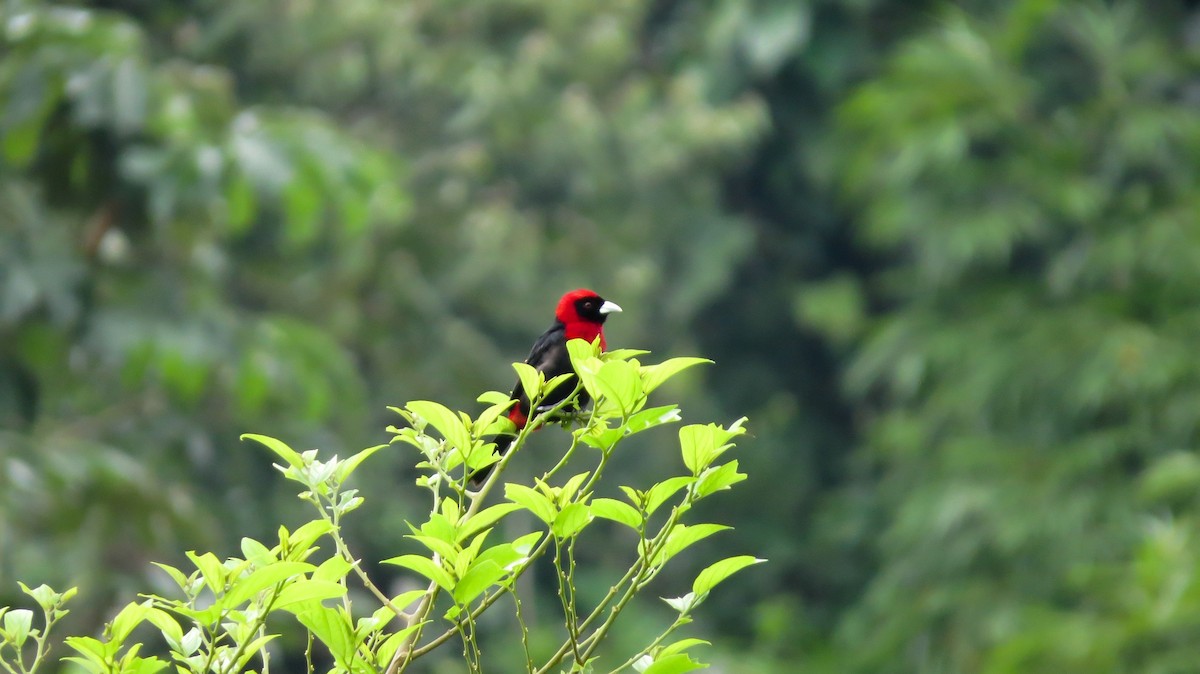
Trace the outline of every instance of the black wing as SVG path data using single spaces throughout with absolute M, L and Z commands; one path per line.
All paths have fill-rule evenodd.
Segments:
M 536 340 L 525 362 L 544 374 L 547 379 L 563 374 L 571 370 L 569 354 L 566 349 L 565 330 L 565 325 L 557 321 Z M 518 400 L 521 411 L 528 416 L 530 401 L 519 380 L 512 391 L 511 397 Z

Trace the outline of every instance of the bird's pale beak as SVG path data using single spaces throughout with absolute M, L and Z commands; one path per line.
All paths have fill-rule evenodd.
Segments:
M 622 308 L 618 305 L 610 301 L 604 301 L 599 309 L 599 313 L 603 315 L 622 312 Z

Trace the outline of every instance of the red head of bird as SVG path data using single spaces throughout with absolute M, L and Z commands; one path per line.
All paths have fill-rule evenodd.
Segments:
M 583 339 L 590 342 L 599 337 L 601 349 L 606 347 L 602 327 L 608 314 L 622 311 L 621 307 L 614 303 L 605 300 L 593 291 L 586 289 L 576 289 L 563 295 L 556 308 L 556 319 L 564 325 L 566 339 Z

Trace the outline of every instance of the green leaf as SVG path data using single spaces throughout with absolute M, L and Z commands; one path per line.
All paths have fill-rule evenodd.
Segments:
M 333 582 L 339 582 L 351 571 L 353 567 L 351 563 L 339 556 L 332 556 L 317 567 L 311 576 L 313 580 L 321 580 Z
M 376 660 L 381 669 L 386 668 L 391 661 L 396 651 L 408 636 L 429 622 L 424 621 L 402 629 L 394 633 L 384 640 L 376 652 Z
M 687 650 L 696 646 L 712 644 L 708 641 L 696 638 L 685 638 L 662 648 L 658 654 L 660 658 L 664 656 L 685 652 Z
M 445 514 L 438 512 L 432 514 L 427 522 L 422 524 L 419 530 L 422 535 L 429 536 L 450 543 L 455 543 L 458 539 L 458 530 L 456 524 L 459 515 L 455 512 L 453 520 Z
M 672 377 L 689 368 L 702 364 L 713 364 L 711 360 L 703 358 L 691 357 L 675 357 L 658 364 L 640 367 L 644 393 L 648 394 L 656 389 Z
M 501 458 L 496 452 L 496 444 L 491 442 L 486 443 L 480 442 L 475 442 L 472 446 L 469 452 L 464 458 L 464 462 L 467 470 L 471 472 L 475 471 L 498 462 Z
M 239 437 L 244 440 L 253 440 L 261 444 L 269 449 L 282 459 L 290 466 L 297 469 L 303 468 L 305 463 L 300 454 L 281 441 L 267 436 L 255 434 L 244 434 Z
M 733 574 L 749 566 L 762 563 L 767 560 L 747 555 L 728 557 L 710 565 L 700 572 L 693 583 L 693 592 L 697 595 L 704 595 Z
M 539 396 L 543 375 L 531 365 L 523 363 L 514 363 L 512 365 L 518 376 L 522 389 L 530 400 L 536 400 Z
M 498 391 L 488 391 L 477 397 L 477 402 L 493 406 L 500 405 L 509 405 L 512 401 L 509 394 Z
M 458 550 L 454 543 L 448 542 L 437 537 L 415 534 L 405 536 L 419 542 L 431 551 L 439 555 L 445 563 L 453 565 L 458 555 Z
M 260 542 L 247 537 L 243 537 L 240 546 L 242 553 L 246 560 L 251 562 L 257 566 L 266 566 L 277 560 L 273 552 Z
M 226 570 L 220 561 L 211 552 L 207 552 L 202 555 L 198 555 L 193 551 L 188 551 L 186 555 L 198 569 L 206 584 L 214 594 L 219 594 L 224 590 L 225 584 Z
M 145 620 L 146 614 L 152 609 L 150 601 L 139 603 L 129 603 L 113 618 L 106 632 L 106 636 L 113 642 L 117 644 L 122 644 L 132 631 Z
M 298 604 L 342 597 L 346 592 L 346 588 L 339 583 L 325 580 L 307 579 L 297 579 L 282 589 L 278 594 L 272 607 L 276 610 L 287 610 Z
M 181 644 L 183 636 L 182 629 L 175 617 L 165 611 L 155 608 L 150 608 L 144 615 L 144 619 L 152 624 L 161 632 L 168 643 L 177 644 Z
M 20 649 L 30 635 L 33 616 L 33 611 L 26 609 L 14 609 L 4 614 L 3 619 L 4 631 L 8 640 L 15 644 L 16 649 Z
M 581 339 L 573 339 L 568 341 L 567 346 L 574 370 L 578 375 L 583 386 L 594 401 L 602 395 L 597 380 L 597 374 L 604 364 L 597 356 L 598 346 Z
M 693 424 L 678 429 L 683 461 L 685 465 L 693 475 L 697 475 L 705 469 L 710 461 L 709 457 L 715 450 L 715 440 L 717 428 L 715 425 L 707 425 Z
M 245 650 L 234 667 L 233 671 L 238 672 L 243 671 L 247 663 L 253 658 L 261 655 L 261 652 L 267 643 L 279 637 L 277 634 L 264 634 L 247 644 Z
M 624 425 L 625 433 L 631 435 L 663 424 L 676 422 L 681 419 L 677 404 L 644 409 L 632 415 Z
M 730 526 L 707 523 L 694 525 L 678 524 L 667 535 L 666 540 L 655 554 L 652 560 L 652 565 L 661 566 L 681 551 L 701 540 L 721 531 L 728 530 Z
M 575 475 L 568 479 L 566 483 L 561 487 L 558 496 L 558 503 L 563 506 L 574 499 L 579 489 L 591 474 L 590 472 L 584 472 Z
M 42 584 L 35 588 L 29 588 L 25 583 L 18 581 L 19 586 L 25 594 L 33 598 L 42 609 L 49 610 L 62 600 L 62 595 L 56 592 L 46 584 Z
M 496 584 L 507 575 L 506 570 L 494 561 L 486 559 L 482 559 L 470 567 L 455 586 L 452 595 L 457 603 L 461 605 L 467 605 L 490 587 Z
M 336 473 L 336 482 L 339 484 L 343 483 L 358 467 L 364 461 L 375 453 L 389 445 L 385 444 L 381 444 L 361 450 L 339 464 Z
M 601 358 L 606 361 L 613 360 L 627 360 L 651 353 L 650 351 L 641 349 L 624 348 L 620 349 L 612 349 L 601 354 Z
M 427 590 L 423 589 L 416 589 L 403 592 L 396 596 L 391 598 L 391 604 L 401 610 L 405 610 L 427 594 Z M 390 612 L 390 608 L 385 606 L 380 610 L 385 610 Z
M 317 539 L 333 531 L 335 526 L 329 521 L 322 519 L 308 521 L 289 536 L 289 552 L 303 551 L 307 552 L 313 545 Z
M 348 663 L 353 659 L 356 648 L 353 636 L 353 627 L 344 613 L 337 609 L 318 605 L 312 605 L 296 614 L 297 620 L 312 632 L 319 641 L 323 643 L 341 667 L 348 670 Z
M 662 600 L 678 613 L 682 614 L 690 610 L 695 604 L 695 594 L 690 592 L 680 597 L 670 598 L 662 598 Z
M 457 449 L 464 456 L 469 452 L 471 445 L 471 438 L 468 430 L 460 417 L 448 408 L 438 402 L 418 400 L 407 403 L 406 407 L 409 411 L 425 420 L 428 424 L 432 426 L 445 438 L 449 445 Z
M 651 515 L 668 499 L 681 489 L 692 483 L 694 478 L 687 476 L 678 476 L 670 478 L 654 485 L 646 493 L 646 512 L 647 516 Z
M 514 511 L 522 509 L 522 506 L 516 503 L 499 503 L 479 511 L 459 526 L 456 542 L 462 543 L 477 533 L 491 527 L 498 521 Z
M 483 532 L 474 538 L 469 545 L 463 548 L 457 559 L 454 563 L 454 568 L 456 577 L 461 578 L 465 574 L 469 567 L 475 563 L 478 554 L 492 530 L 488 529 Z
M 525 555 L 517 551 L 513 544 L 507 543 L 502 543 L 491 547 L 479 553 L 473 563 L 478 564 L 488 561 L 493 562 L 503 569 L 510 570 L 514 564 L 527 558 Z
M 624 502 L 608 498 L 596 498 L 591 501 L 590 506 L 592 516 L 608 519 L 625 525 L 635 530 L 640 530 L 643 520 L 637 509 Z
M 472 426 L 472 430 L 475 436 L 481 436 L 488 432 L 493 430 L 493 424 L 502 419 L 502 415 L 512 408 L 515 402 L 506 396 L 502 402 L 492 404 L 480 414 Z M 510 423 L 505 419 L 502 423 Z
M 705 497 L 715 492 L 727 489 L 733 485 L 746 479 L 746 475 L 738 472 L 738 461 L 734 460 L 716 467 L 711 466 L 703 472 L 697 481 L 695 492 L 698 497 Z
M 686 654 L 681 653 L 679 654 L 673 654 L 656 660 L 648 667 L 644 670 L 642 674 L 681 674 L 687 672 L 705 668 L 706 666 L 693 660 Z
M 315 565 L 306 562 L 292 561 L 279 561 L 253 571 L 248 575 L 233 582 L 226 594 L 224 604 L 225 608 L 230 609 L 236 608 L 266 589 L 315 570 Z
M 540 492 L 524 485 L 508 483 L 505 486 L 505 494 L 506 498 L 522 506 L 548 525 L 556 519 L 556 511 L 552 500 Z
M 553 534 L 560 539 L 570 538 L 583 529 L 593 519 L 586 504 L 576 502 L 566 505 L 556 516 L 552 529 Z
M 443 589 L 449 591 L 454 587 L 454 581 L 450 576 L 440 565 L 425 557 L 409 554 L 411 555 L 403 555 L 385 560 L 382 563 L 400 566 L 415 572 L 434 582 Z
M 117 646 L 111 643 L 107 644 L 91 637 L 66 637 L 63 642 L 69 647 L 84 656 L 84 658 L 64 658 L 79 664 L 91 672 L 107 674 L 110 670 L 107 660 L 115 655 Z
M 642 383 L 635 366 L 627 361 L 610 361 L 604 363 L 595 376 L 595 385 L 603 398 L 613 405 L 624 417 L 633 413 L 644 399 Z

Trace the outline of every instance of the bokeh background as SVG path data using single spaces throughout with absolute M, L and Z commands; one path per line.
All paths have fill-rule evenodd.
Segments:
M 189 548 L 236 555 L 237 540 L 303 521 L 303 507 L 262 450 L 236 440 L 245 431 L 342 454 L 386 440 L 387 405 L 427 397 L 467 410 L 482 390 L 503 389 L 563 290 L 588 285 L 626 308 L 609 326 L 610 343 L 717 360 L 668 390 L 692 421 L 752 420 L 737 457 L 750 478 L 707 512 L 737 526 L 652 590 L 667 597 L 716 554 L 753 553 L 771 561 L 736 576 L 707 602 L 694 632 L 716 640 L 704 654 L 724 673 L 1200 672 L 1200 2 L 1165 1 L 685 0 L 113 0 L 81 4 L 3 0 L 0 42 L 0 605 L 20 601 L 15 581 L 81 586 L 68 629 L 89 634 L 138 591 L 160 589 L 149 560 L 178 561 Z M 363 556 L 390 557 L 424 505 L 400 448 L 373 458 L 351 534 Z M 670 432 L 617 464 L 620 480 L 655 479 L 680 468 Z M 667 614 L 649 602 L 616 635 L 632 648 Z M 541 438 L 513 469 L 531 471 L 554 438 Z M 460 671 L 450 652 L 436 672 Z

